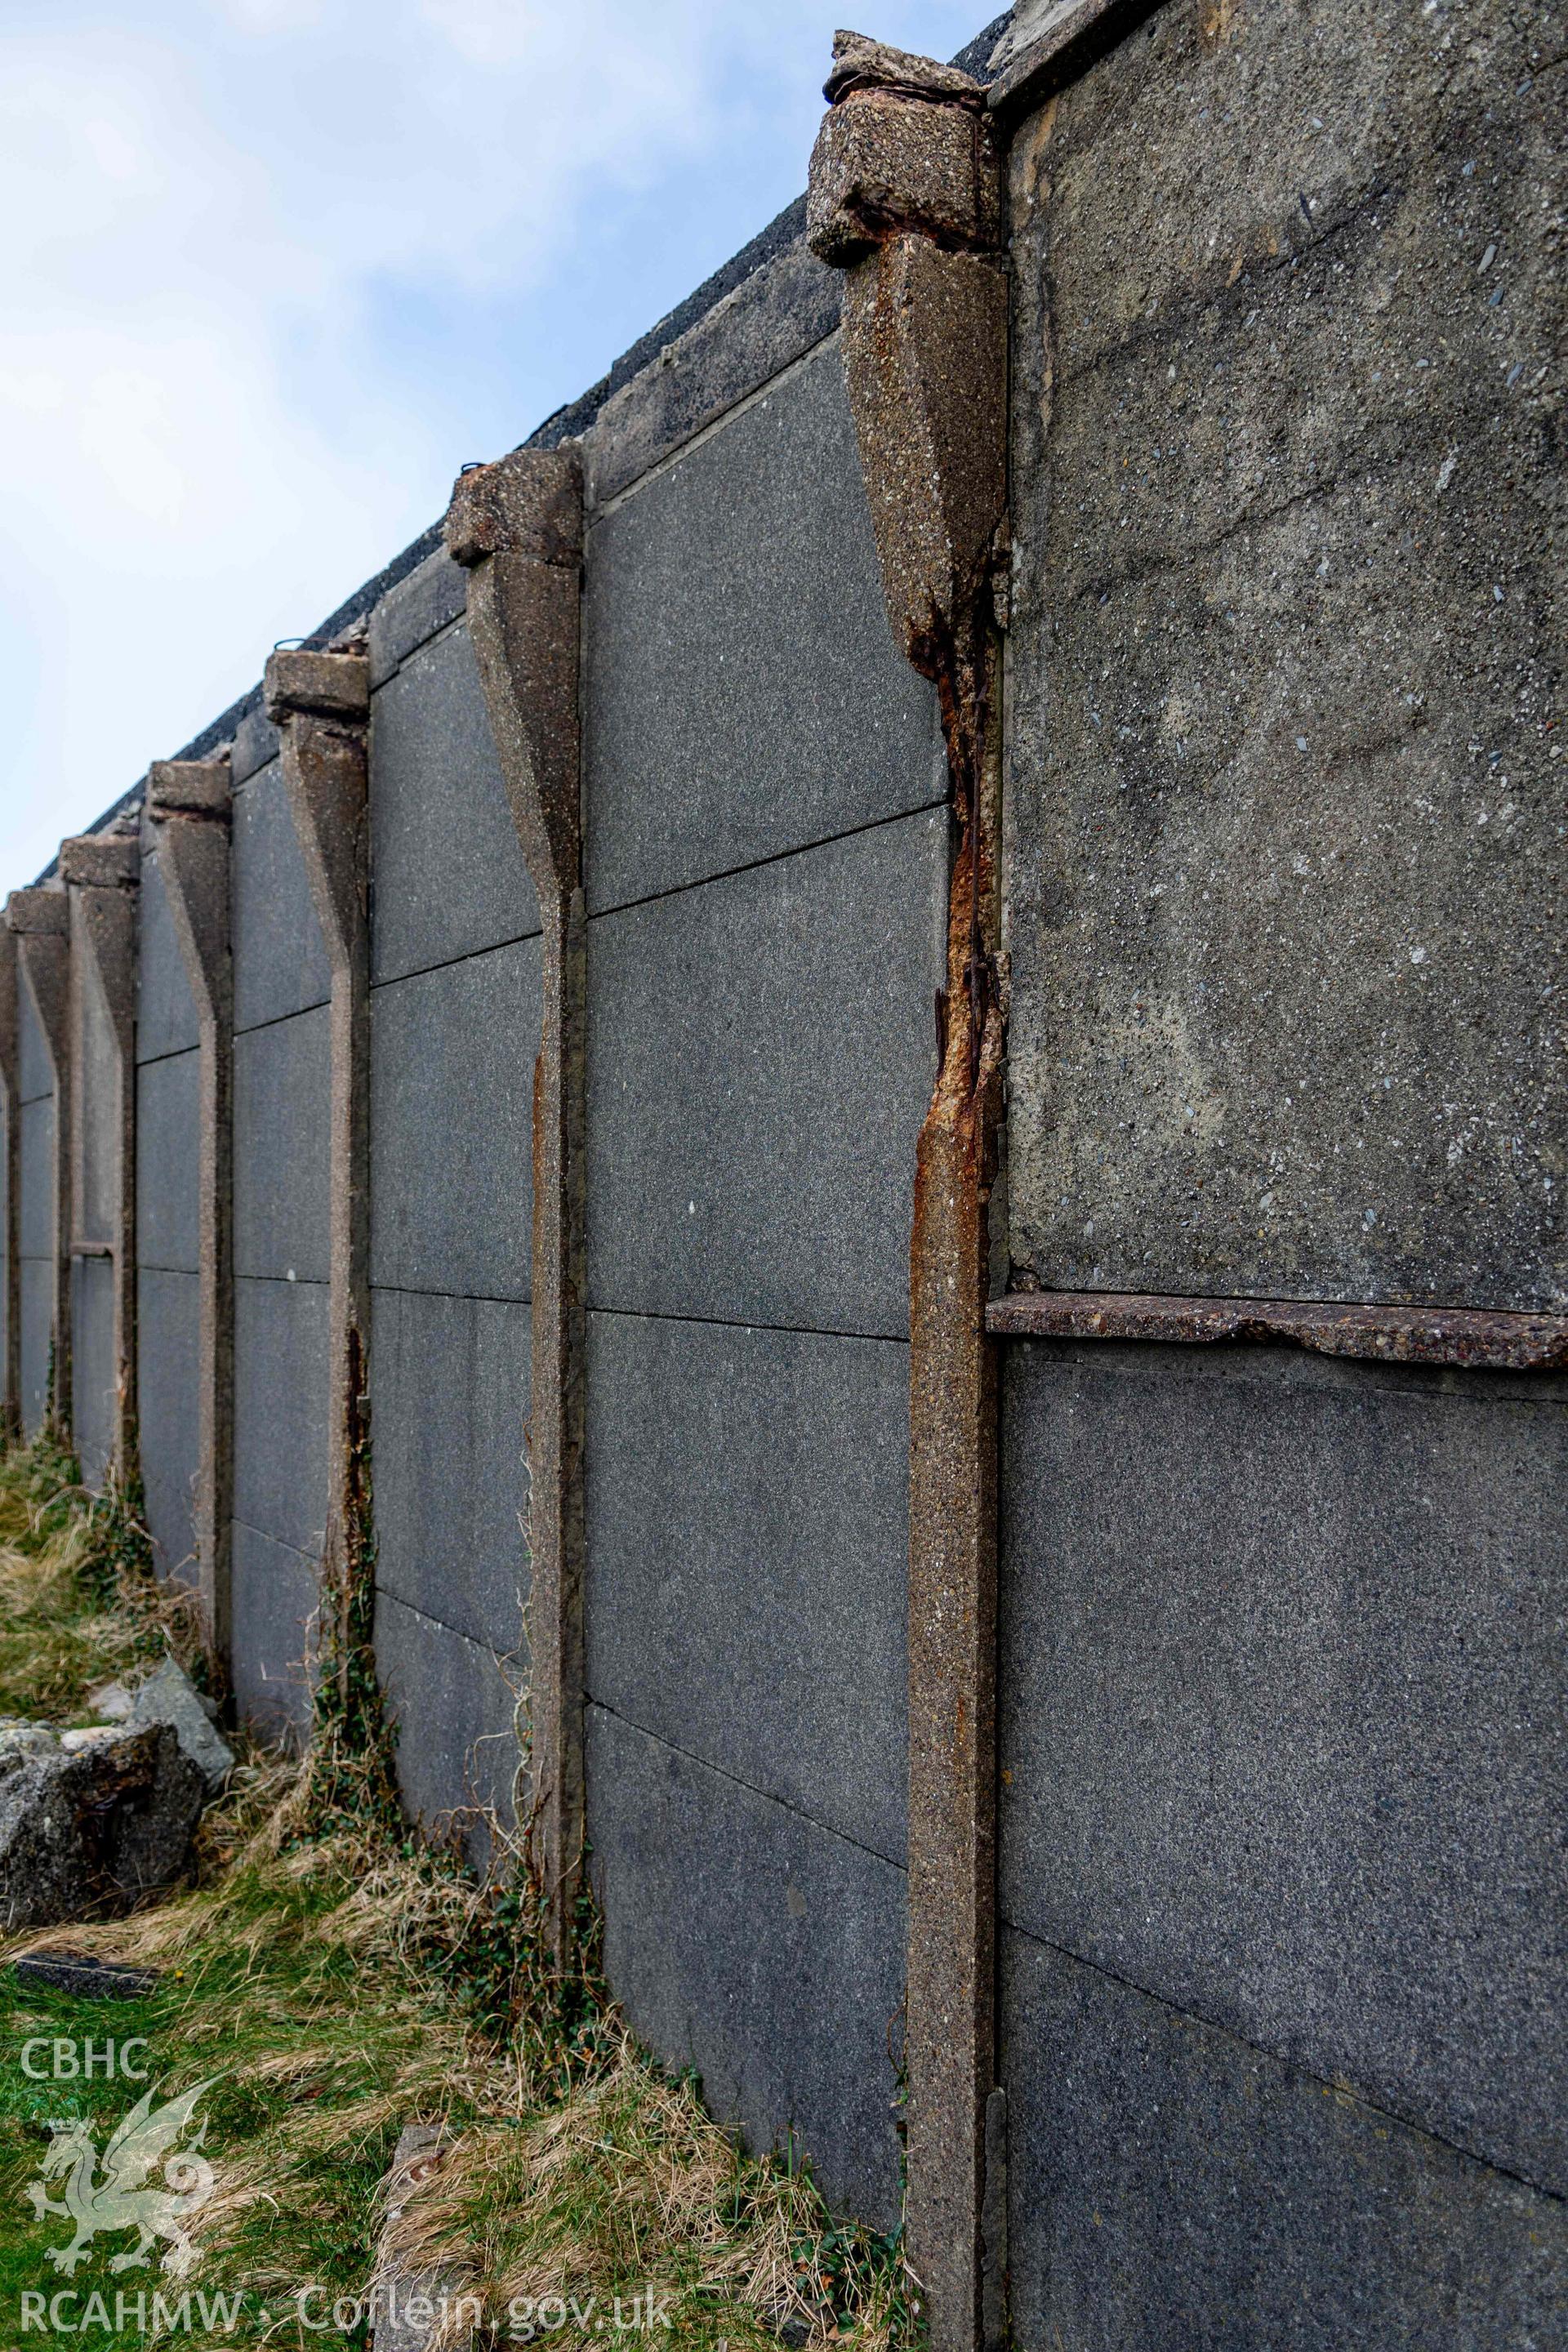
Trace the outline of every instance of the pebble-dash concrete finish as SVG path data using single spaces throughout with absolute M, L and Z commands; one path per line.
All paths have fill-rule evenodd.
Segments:
M 1561 640 L 1552 620 L 1552 344 L 1561 290 L 1559 100 L 1549 13 L 1522 0 L 1447 0 L 1429 9 L 1323 0 L 1277 14 L 1242 5 L 1166 7 L 1016 140 L 1015 625 L 1010 651 L 1012 1255 L 1052 1287 L 1552 1307 L 1568 1297 L 1563 1221 L 1562 760 L 1551 723 Z

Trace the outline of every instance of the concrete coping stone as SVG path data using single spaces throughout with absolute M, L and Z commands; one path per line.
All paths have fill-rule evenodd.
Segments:
M 268 659 L 264 685 L 267 713 L 275 724 L 295 712 L 361 721 L 369 715 L 370 664 L 364 654 L 300 649 L 278 649 Z
M 14 934 L 66 936 L 68 930 L 69 916 L 68 899 L 63 887 L 36 886 L 11 892 L 5 903 L 5 925 Z
M 62 840 L 58 855 L 58 871 L 62 882 L 88 887 L 133 887 L 140 878 L 140 844 L 136 837 L 113 834 L 91 834 Z
M 147 812 L 152 818 L 187 814 L 227 817 L 231 803 L 231 762 L 226 753 L 207 761 L 155 761 L 149 768 L 147 782 Z

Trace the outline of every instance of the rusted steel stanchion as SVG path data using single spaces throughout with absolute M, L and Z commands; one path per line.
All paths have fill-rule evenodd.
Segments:
M 6 922 L 16 940 L 21 980 L 30 997 L 50 1062 L 54 1084 L 54 1132 L 51 1167 L 52 1271 L 50 1303 L 51 1391 L 48 1405 L 58 1434 L 69 1439 L 71 1394 L 70 1233 L 71 1218 L 71 1128 L 69 905 L 66 890 L 37 887 L 12 892 L 6 905 Z
M 584 1115 L 584 904 L 582 882 L 578 692 L 582 560 L 582 477 L 575 451 L 523 450 L 458 478 L 446 522 L 447 546 L 468 572 L 467 617 L 516 828 L 539 901 L 542 935 L 542 1019 L 533 1077 L 531 1393 L 529 1432 L 532 1834 L 557 1963 L 566 1953 L 583 1844 L 583 1741 Z
M 1005 2327 L 1004 2110 L 995 2083 L 995 1363 L 985 1325 L 1005 1014 L 998 979 L 999 657 L 991 585 L 1005 547 L 1007 312 L 1001 175 L 982 87 L 958 70 L 841 33 L 811 171 L 807 236 L 818 257 L 845 269 L 843 360 L 890 622 L 908 659 L 937 687 L 947 744 L 957 843 L 951 874 L 947 989 L 938 1005 L 941 1069 L 918 1146 L 910 1267 L 911 1386 L 910 1575 L 910 1913 L 908 1949 L 908 2239 L 935 2352 L 967 2352 L 1000 2342 Z
M 279 730 L 282 773 L 331 971 L 329 1197 L 330 1254 L 329 1487 L 322 1604 L 351 1612 L 363 1601 L 359 1587 L 369 1536 L 368 1450 L 369 1234 L 368 1202 L 369 1009 L 368 900 L 368 773 L 369 662 L 361 651 L 276 650 L 268 661 L 264 685 L 267 713 Z M 357 1642 L 346 1622 L 324 1628 L 324 1651 L 346 1677 Z
M 231 1662 L 234 1350 L 234 1296 L 232 1250 L 232 1088 L 233 1006 L 230 897 L 231 782 L 227 755 L 212 761 L 155 761 L 149 772 L 146 798 L 164 890 L 198 1021 L 199 1466 L 195 1528 L 198 1577 L 209 1639 L 226 1667 Z

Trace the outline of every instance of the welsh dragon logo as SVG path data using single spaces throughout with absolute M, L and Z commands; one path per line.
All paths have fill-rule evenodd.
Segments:
M 199 2100 L 218 2078 L 213 2077 L 155 2109 L 150 2089 L 118 2126 L 103 2152 L 100 2178 L 98 2153 L 88 2124 L 79 2119 L 59 2126 L 42 2162 L 41 2176 L 27 2184 L 26 2192 L 38 2219 L 56 2214 L 75 2224 L 75 2236 L 68 2245 L 45 2249 L 51 2263 L 68 2277 L 86 2260 L 93 2237 L 100 2232 L 135 2229 L 138 2242 L 112 2256 L 108 2268 L 114 2273 L 144 2264 L 157 2238 L 170 2242 L 160 2266 L 167 2274 L 183 2276 L 195 2262 L 197 2251 L 184 2224 L 210 2197 L 214 2185 L 213 2168 L 203 2154 L 206 2124 L 182 2147 L 176 2146 L 191 2123 Z M 64 2175 L 66 2179 L 63 2202 L 49 2198 L 45 2184 Z M 164 2189 L 146 2186 L 150 2173 L 161 2165 Z

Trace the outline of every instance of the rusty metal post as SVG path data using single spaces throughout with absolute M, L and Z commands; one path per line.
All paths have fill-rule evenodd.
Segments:
M 533 1081 L 531 1398 L 529 1430 L 531 1833 L 557 1965 L 565 1959 L 584 1837 L 583 1732 L 584 1134 L 584 904 L 582 880 L 578 688 L 583 531 L 581 469 L 575 451 L 522 451 L 459 478 L 445 525 L 450 554 L 468 569 L 467 617 L 519 837 L 539 901 L 542 935 L 542 1021 Z
M 5 1121 L 4 1219 L 5 1295 L 0 1306 L 5 1320 L 5 1355 L 0 1366 L 0 1444 L 11 1443 L 19 1435 L 21 1424 L 19 1209 L 20 1157 L 19 984 L 16 940 L 8 927 L 0 927 L 0 1087 L 4 1093 Z
M 1001 173 L 982 88 L 958 70 L 841 33 L 809 179 L 808 237 L 818 257 L 845 269 L 843 360 L 889 618 L 901 650 L 937 688 L 947 744 L 957 835 L 950 878 L 948 986 L 938 1004 L 941 1070 L 918 1144 L 910 1265 L 911 1390 L 909 1604 L 910 1820 L 906 2063 L 909 2261 L 921 2284 L 932 2352 L 974 2352 L 1003 2341 L 1005 2311 L 1005 2108 L 995 2078 L 996 1372 L 985 1326 L 1005 1025 L 998 967 L 999 654 L 991 584 L 1005 542 L 1007 317 Z
M 73 1105 L 72 1255 L 109 1255 L 113 1276 L 115 1391 L 110 1456 L 112 1473 L 121 1483 L 132 1481 L 137 1470 L 135 1221 L 137 935 L 141 856 L 139 839 L 121 833 L 70 837 L 60 845 L 58 869 L 70 904 Z M 89 1119 L 96 1125 L 103 1108 L 88 1103 L 90 1065 L 87 1045 L 89 998 L 95 992 L 107 1016 L 113 1042 L 113 1160 L 106 1231 L 95 1231 L 88 1180 Z
M 149 772 L 145 806 L 154 835 L 164 890 L 198 1020 L 199 1118 L 199 1466 L 195 1532 L 200 1592 L 209 1642 L 226 1668 L 231 1664 L 233 1440 L 232 1100 L 233 1004 L 230 919 L 231 793 L 227 755 L 208 762 L 154 762 Z
M 65 890 L 37 887 L 11 893 L 6 907 L 6 922 L 16 938 L 22 982 L 34 1006 L 50 1060 L 55 1089 L 54 1151 L 52 1181 L 54 1241 L 51 1309 L 51 1391 L 47 1412 L 56 1432 L 68 1443 L 70 1425 L 71 1328 L 70 1267 L 71 1163 L 70 992 L 69 907 Z
M 266 666 L 267 714 L 280 730 L 283 779 L 330 963 L 331 1105 L 329 1154 L 331 1403 L 328 1515 L 322 1582 L 340 1606 L 352 1605 L 351 1576 L 368 1532 L 368 1344 L 369 1337 L 368 1102 L 369 1098 L 368 776 L 369 662 L 361 652 L 275 651 Z M 347 1666 L 347 1626 L 338 1654 Z

